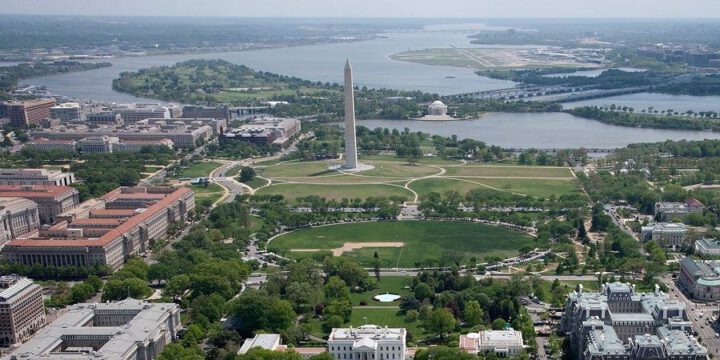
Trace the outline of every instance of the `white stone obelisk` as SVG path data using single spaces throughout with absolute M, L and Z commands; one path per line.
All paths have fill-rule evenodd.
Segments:
M 355 169 L 358 167 L 357 160 L 356 130 L 355 121 L 354 90 L 353 85 L 352 69 L 348 58 L 345 65 L 344 74 L 344 94 L 345 126 L 345 169 Z

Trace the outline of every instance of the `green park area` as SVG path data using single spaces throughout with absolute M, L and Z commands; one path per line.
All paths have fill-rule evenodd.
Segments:
M 373 169 L 355 173 L 347 173 L 327 170 L 338 161 L 283 162 L 262 166 L 256 168 L 259 177 L 273 182 L 261 190 L 258 194 L 280 194 L 291 200 L 310 195 L 316 195 L 329 199 L 350 199 L 394 195 L 403 196 L 413 202 L 432 192 L 443 193 L 452 189 L 463 195 L 472 190 L 479 189 L 491 190 L 534 197 L 543 197 L 579 194 L 580 190 L 570 169 L 563 167 L 552 167 L 504 165 L 464 164 L 458 162 L 439 159 L 421 159 L 416 165 L 400 159 L 383 156 L 373 156 L 361 160 L 367 164 L 374 165 Z
M 224 192 L 223 188 L 217 184 L 211 183 L 206 186 L 198 185 L 193 185 L 189 186 L 195 193 L 195 198 L 196 204 L 206 199 L 210 199 L 213 203 L 220 199 Z
M 520 249 L 535 247 L 539 245 L 534 238 L 522 232 L 501 227 L 465 222 L 447 222 L 433 221 L 407 222 L 375 222 L 344 224 L 319 227 L 295 231 L 275 238 L 268 245 L 269 250 L 291 258 L 299 259 L 310 256 L 318 252 L 323 253 L 332 252 L 336 255 L 349 256 L 364 266 L 372 266 L 376 252 L 381 267 L 415 267 L 423 264 L 461 261 L 472 258 L 479 260 L 494 257 L 506 258 L 518 255 Z
M 213 170 L 222 165 L 217 162 L 204 162 L 196 162 L 187 167 L 185 167 L 177 171 L 175 178 L 189 178 L 204 177 L 208 177 Z

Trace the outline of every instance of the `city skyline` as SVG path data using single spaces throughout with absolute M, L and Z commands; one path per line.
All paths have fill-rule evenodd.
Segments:
M 211 0 L 203 2 L 188 0 L 155 0 L 150 2 L 137 0 L 118 0 L 99 3 L 91 0 L 35 0 L 31 2 L 19 0 L 8 0 L 0 10 L 0 14 L 56 15 L 141 16 L 198 16 L 221 17 L 371 17 L 375 18 L 394 17 L 418 17 L 429 18 L 436 17 L 459 18 L 720 18 L 720 7 L 716 2 L 708 0 L 639 0 L 632 2 L 613 0 L 601 2 L 581 0 L 510 0 L 501 2 L 493 0 L 470 1 L 466 0 L 449 0 L 440 6 L 435 2 L 427 0 L 402 0 L 386 1 L 378 0 L 356 1 L 313 0 L 305 1 L 269 0 L 259 3 L 248 0 Z

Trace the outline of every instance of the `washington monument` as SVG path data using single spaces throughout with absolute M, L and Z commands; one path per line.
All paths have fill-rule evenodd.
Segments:
M 353 170 L 358 167 L 357 160 L 357 152 L 356 135 L 355 118 L 354 95 L 352 69 L 348 58 L 346 62 L 344 72 L 344 84 L 345 138 L 345 162 L 344 169 Z

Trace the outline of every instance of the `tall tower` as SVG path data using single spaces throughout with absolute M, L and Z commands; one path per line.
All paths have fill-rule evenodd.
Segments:
M 344 74 L 344 99 L 345 121 L 345 169 L 355 169 L 358 167 L 357 160 L 356 134 L 355 119 L 354 95 L 352 71 L 350 63 L 348 58 L 345 65 Z

